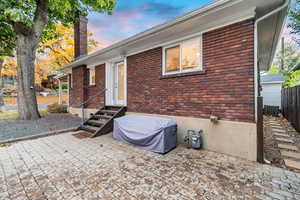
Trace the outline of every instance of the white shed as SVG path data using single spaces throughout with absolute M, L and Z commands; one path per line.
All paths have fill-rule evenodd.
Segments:
M 263 101 L 264 105 L 279 106 L 281 109 L 281 92 L 282 84 L 284 81 L 284 75 L 282 74 L 267 74 L 261 76 L 261 81 L 262 91 Z

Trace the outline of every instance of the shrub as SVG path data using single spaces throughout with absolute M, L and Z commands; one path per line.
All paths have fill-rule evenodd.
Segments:
M 60 104 L 56 103 L 52 104 L 51 104 L 47 106 L 47 111 L 50 113 L 67 113 L 67 106 L 65 105 Z
M 13 88 L 3 88 L 2 91 L 3 95 L 8 96 L 13 95 L 11 94 L 17 91 Z

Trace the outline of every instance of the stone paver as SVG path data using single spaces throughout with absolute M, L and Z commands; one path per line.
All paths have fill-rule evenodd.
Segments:
M 281 148 L 286 149 L 293 150 L 297 151 L 298 150 L 297 146 L 292 145 L 288 144 L 278 144 L 278 147 Z
M 275 139 L 279 142 L 293 143 L 293 140 L 289 138 L 276 137 Z
M 281 133 L 275 132 L 273 133 L 276 137 L 277 136 L 289 137 L 289 135 L 285 133 Z
M 296 169 L 300 169 L 300 162 L 298 161 L 288 159 L 284 159 L 285 165 L 288 167 Z
M 130 145 L 114 140 L 111 135 L 107 135 L 95 138 L 78 139 L 69 133 L 16 143 L 9 146 L 0 148 L 0 200 L 19 200 L 40 199 L 57 200 L 108 199 L 124 200 L 157 199 L 184 200 L 195 199 L 199 200 L 204 199 L 276 199 L 299 199 L 300 191 L 300 174 L 283 169 L 251 162 L 228 156 L 207 151 L 197 151 L 180 146 L 166 155 L 162 155 L 142 150 Z
M 300 153 L 294 138 L 288 134 L 286 133 L 291 130 L 292 131 L 296 131 L 291 127 L 290 126 L 286 128 L 282 125 L 280 121 L 278 119 L 277 123 L 276 121 L 272 121 L 270 124 L 275 138 L 276 143 L 278 144 L 278 148 L 280 148 L 280 153 L 286 167 L 293 169 L 300 170 Z
M 273 133 L 274 132 L 281 133 L 286 133 L 286 130 L 282 129 L 280 129 L 272 128 Z
M 300 160 L 300 153 L 293 152 L 289 151 L 281 151 L 281 155 L 293 158 L 298 159 Z

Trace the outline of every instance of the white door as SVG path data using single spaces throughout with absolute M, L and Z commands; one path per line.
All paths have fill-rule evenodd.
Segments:
M 113 99 L 114 105 L 124 105 L 125 101 L 124 102 L 125 92 L 125 77 L 124 62 L 118 62 L 120 63 L 115 63 L 113 69 Z

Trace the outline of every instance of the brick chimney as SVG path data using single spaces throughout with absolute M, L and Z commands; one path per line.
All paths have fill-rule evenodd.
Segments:
M 81 57 L 83 57 L 87 55 L 88 54 L 87 49 L 87 27 L 88 19 L 84 16 L 80 15 L 74 24 L 74 41 L 75 55 L 75 60 Z

